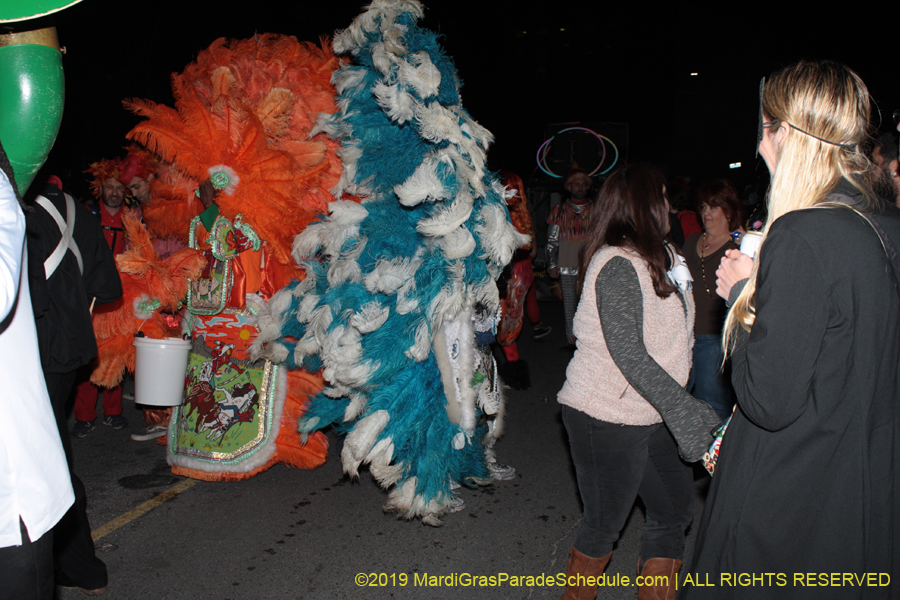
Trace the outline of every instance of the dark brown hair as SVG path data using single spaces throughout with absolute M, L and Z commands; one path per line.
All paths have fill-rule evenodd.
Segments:
M 633 251 L 647 262 L 654 290 L 659 297 L 666 298 L 677 289 L 665 275 L 671 266 L 671 258 L 663 239 L 668 229 L 668 214 L 664 191 L 665 179 L 660 169 L 649 164 L 633 164 L 620 168 L 608 178 L 601 189 L 597 203 L 594 209 L 586 240 L 579 253 L 578 291 L 580 295 L 587 269 L 593 256 L 604 246 L 622 247 Z
M 715 181 L 704 184 L 699 191 L 698 198 L 698 213 L 701 204 L 721 207 L 727 219 L 729 230 L 734 231 L 741 226 L 744 220 L 744 211 L 736 187 L 729 179 L 720 179 Z

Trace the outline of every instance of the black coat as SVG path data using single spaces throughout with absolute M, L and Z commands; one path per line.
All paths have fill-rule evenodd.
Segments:
M 61 237 L 60 229 L 52 217 L 38 204 L 32 205 L 32 210 L 26 213 L 26 229 L 29 263 L 29 281 L 42 364 L 45 371 L 55 373 L 68 373 L 89 362 L 98 353 L 89 308 L 93 298 L 100 304 L 114 301 L 122 297 L 122 288 L 112 252 L 106 242 L 96 218 L 79 203 L 75 202 L 76 215 L 73 238 L 78 246 L 82 257 L 84 272 L 80 273 L 77 261 L 70 249 L 48 281 L 45 276 L 44 262 L 56 247 Z M 62 192 L 54 184 L 48 184 L 40 194 L 52 202 L 62 217 L 66 217 L 66 203 Z
M 839 208 L 817 208 L 789 213 L 776 221 L 761 249 L 757 293 L 757 317 L 749 336 L 743 335 L 733 355 L 733 379 L 739 407 L 723 440 L 719 460 L 699 527 L 693 558 L 682 572 L 682 598 L 896 598 L 900 593 L 900 524 L 897 513 L 900 489 L 900 293 L 891 265 L 873 228 L 855 212 Z M 900 211 L 891 205 L 875 216 L 894 244 L 900 250 Z M 762 575 L 776 574 L 753 584 L 745 575 L 741 586 L 734 574 Z M 866 573 L 876 574 L 873 586 L 859 586 Z

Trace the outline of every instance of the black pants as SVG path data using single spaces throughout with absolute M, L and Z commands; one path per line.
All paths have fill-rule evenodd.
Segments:
M 681 558 L 684 547 L 685 532 L 692 518 L 692 469 L 678 457 L 676 442 L 664 424 L 645 426 L 632 426 L 607 423 L 564 405 L 561 413 L 568 433 L 572 459 L 575 466 L 579 490 L 584 507 L 584 514 L 576 530 L 573 546 L 584 555 L 597 558 L 611 553 L 637 497 L 641 497 L 646 509 L 646 519 L 642 534 L 641 557 L 645 561 L 651 558 Z
M 36 541 L 31 541 L 25 526 L 20 518 L 20 527 L 22 538 L 22 545 L 0 548 L 0 571 L 3 575 L 0 585 L 0 600 L 52 600 L 54 595 L 53 562 L 52 550 L 53 540 L 52 529 Z
M 66 405 L 72 391 L 77 371 L 62 374 L 45 372 L 44 374 L 70 472 L 75 499 L 74 503 L 53 529 L 53 551 L 57 581 L 63 585 L 72 585 L 90 590 L 104 588 L 107 584 L 107 566 L 95 555 L 94 544 L 86 512 L 86 494 L 84 485 L 74 472 L 71 441 L 67 426 Z

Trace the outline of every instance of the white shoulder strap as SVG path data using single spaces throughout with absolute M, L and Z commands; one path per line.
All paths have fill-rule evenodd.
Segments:
M 36 201 L 55 221 L 61 232 L 61 238 L 55 249 L 44 262 L 45 276 L 48 280 L 58 267 L 64 257 L 67 250 L 71 250 L 76 258 L 80 272 L 83 272 L 83 263 L 79 248 L 72 238 L 75 224 L 75 209 L 73 197 L 65 193 L 67 215 L 65 220 L 53 204 L 46 197 L 38 196 Z

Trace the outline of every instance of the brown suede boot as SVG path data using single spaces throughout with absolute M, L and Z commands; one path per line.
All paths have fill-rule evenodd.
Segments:
M 638 600 L 675 600 L 676 594 L 676 579 L 682 564 L 681 560 L 666 558 L 652 558 L 645 562 L 641 573 L 642 581 L 652 578 L 649 584 L 640 585 L 638 589 Z
M 611 553 L 601 558 L 591 558 L 579 553 L 575 548 L 570 548 L 570 555 L 567 567 L 567 583 L 570 577 L 600 577 L 611 559 Z M 559 600 L 595 600 L 597 593 L 597 584 L 591 586 L 587 585 L 567 585 L 565 593 L 561 596 Z

